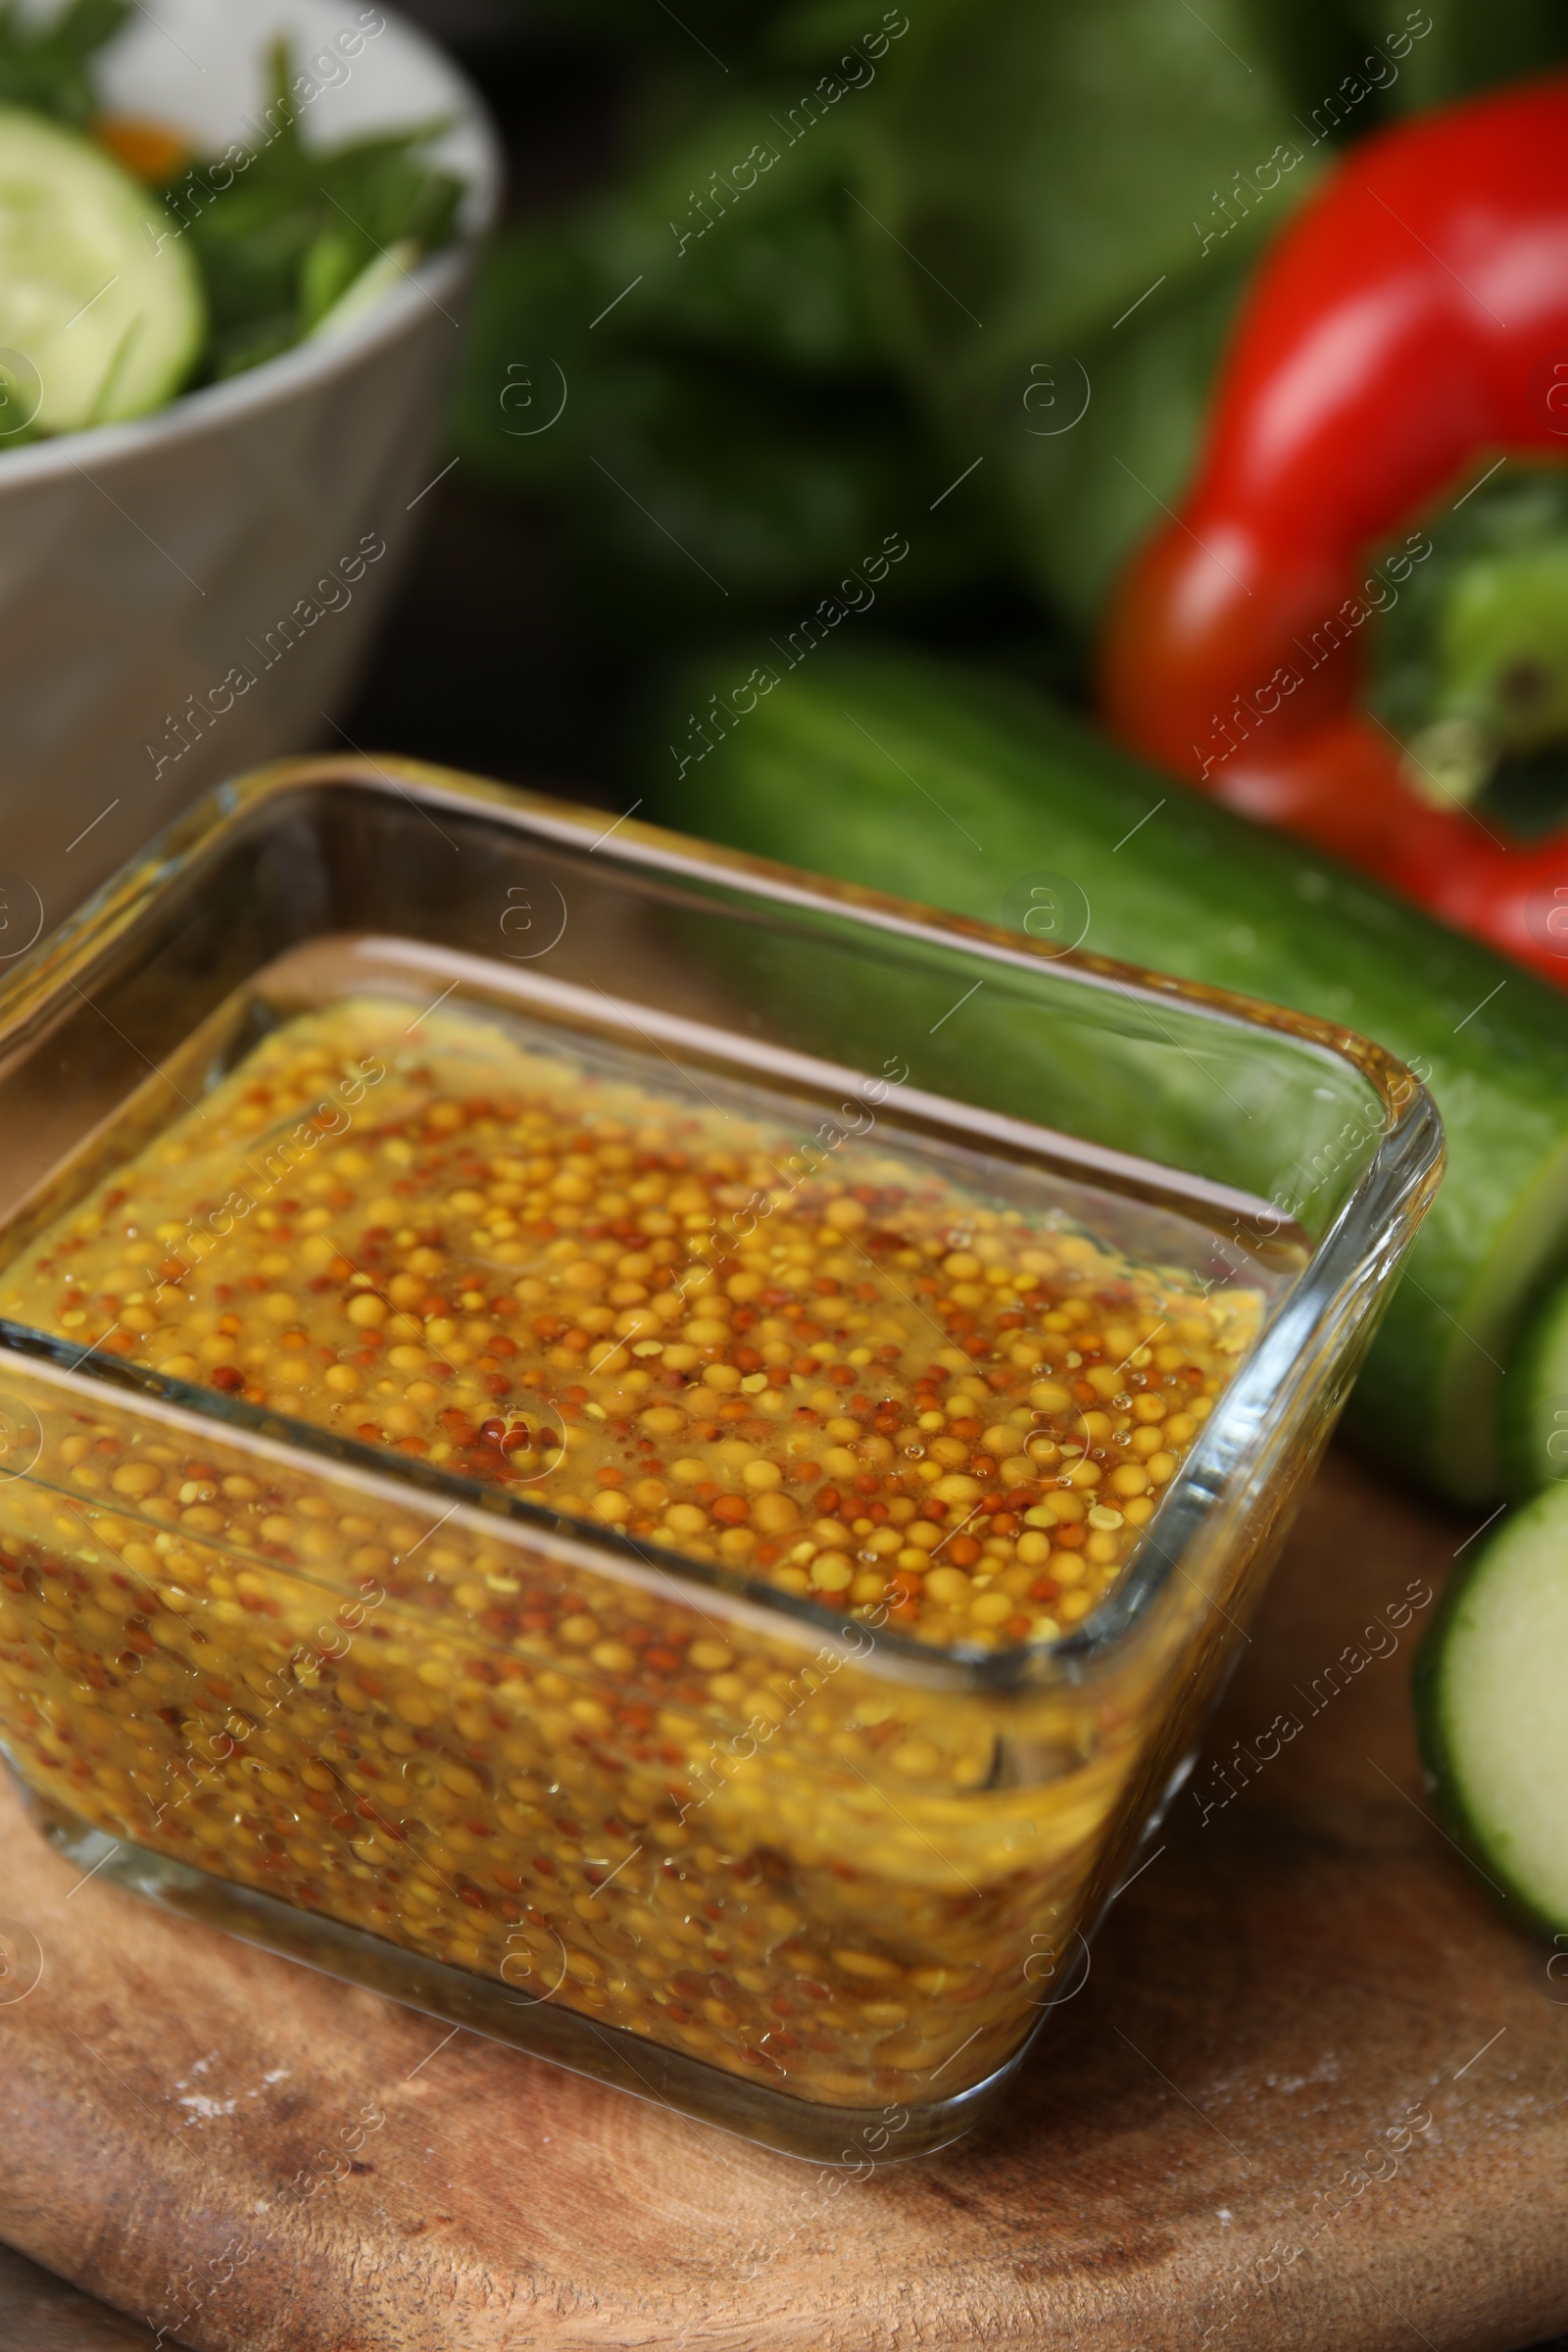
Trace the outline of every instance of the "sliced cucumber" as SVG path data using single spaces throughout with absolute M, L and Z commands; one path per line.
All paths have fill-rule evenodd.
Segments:
M 1505 1428 L 1507 1475 L 1514 1492 L 1527 1494 L 1545 1485 L 1568 1480 L 1568 1283 L 1560 1283 L 1536 1310 L 1508 1371 L 1511 1411 Z
M 420 247 L 413 240 L 404 238 L 373 259 L 353 279 L 309 330 L 306 341 L 329 341 L 351 332 L 402 283 L 406 281 L 419 259 Z
M 12 399 L 0 422 L 53 434 L 141 416 L 166 404 L 185 382 L 206 337 L 205 307 L 196 264 L 170 216 L 151 194 L 92 142 L 28 112 L 0 106 L 0 354 L 10 373 L 35 384 L 36 415 L 18 422 Z M 8 356 L 16 353 L 28 365 L 19 371 Z
M 1508 1515 L 1468 1574 L 1449 1594 L 1419 1654 L 1416 1678 L 1417 1723 L 1424 1756 L 1446 1815 L 1488 1878 L 1550 1929 L 1568 1931 L 1568 1488 L 1552 1487 Z

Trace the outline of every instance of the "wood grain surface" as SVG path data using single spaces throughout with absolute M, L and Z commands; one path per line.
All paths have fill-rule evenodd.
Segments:
M 1437 1589 L 1469 1530 L 1335 1455 L 1312 1492 L 1194 1779 L 1098 1939 L 1088 1983 L 1052 2022 L 999 2125 L 954 2150 L 857 2180 L 776 2157 L 187 1924 L 78 1873 L 38 1841 L 9 1789 L 0 1794 L 0 1911 L 37 1936 L 43 1972 L 28 1997 L 0 2006 L 0 2235 L 122 2308 L 208 2352 L 521 2352 L 527 2347 L 878 2348 L 1073 2345 L 1089 2352 L 1198 2346 L 1510 2352 L 1568 2324 L 1568 1984 L 1548 1976 L 1549 1951 L 1499 1917 L 1430 1820 L 1408 1727 L 1408 1659 L 1431 1604 L 1395 1632 L 1385 1612 L 1404 1594 Z M 369 2105 L 385 2114 L 352 2173 L 332 2180 L 317 2154 Z M 1302 1726 L 1275 1754 L 1268 1728 L 1285 1709 Z
M 6 2352 L 145 2352 L 149 2339 L 145 2325 L 117 2313 L 0 2243 L 0 2343 Z

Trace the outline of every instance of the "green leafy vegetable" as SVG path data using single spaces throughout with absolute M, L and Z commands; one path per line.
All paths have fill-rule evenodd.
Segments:
M 302 138 L 288 43 L 279 40 L 270 52 L 271 98 L 265 117 L 269 136 L 254 149 L 237 148 L 191 171 L 168 196 L 170 210 L 194 242 L 215 325 L 208 371 L 219 379 L 238 373 L 297 344 L 316 329 L 363 274 L 392 255 L 437 247 L 451 236 L 465 188 L 457 177 L 427 163 L 419 152 L 447 126 L 438 121 L 316 152 Z
M 662 627 L 677 555 L 650 521 L 609 522 L 611 491 L 588 464 L 618 418 L 660 416 L 659 459 L 626 485 L 667 531 L 710 503 L 674 464 L 675 420 L 685 417 L 691 467 L 728 483 L 740 525 L 763 475 L 782 485 L 809 461 L 864 466 L 861 434 L 878 407 L 886 421 L 872 468 L 878 491 L 928 530 L 965 536 L 966 560 L 938 565 L 920 625 L 950 638 L 980 591 L 1011 595 L 1022 571 L 1055 623 L 1055 660 L 1075 662 L 1114 573 L 1191 472 L 1216 363 L 1253 261 L 1318 174 L 1356 140 L 1409 112 L 1562 60 L 1568 48 L 1560 0 L 922 0 L 917 10 L 859 0 L 667 11 L 625 0 L 572 0 L 572 23 L 617 38 L 628 72 L 629 163 L 618 187 L 560 220 L 501 241 L 489 263 L 463 413 L 463 444 L 477 470 L 551 505 L 597 591 L 612 545 L 626 600 Z M 820 535 L 759 524 L 746 576 L 753 603 L 793 599 L 823 555 Z M 515 413 L 506 374 L 549 356 L 571 385 L 566 416 L 541 434 L 541 408 Z M 932 512 L 939 490 L 983 459 L 962 492 Z M 716 541 L 694 550 L 720 576 Z
M 859 172 L 856 134 L 845 114 L 872 98 L 849 93 L 834 110 L 803 104 L 816 77 L 808 69 L 755 82 L 748 95 L 704 117 L 688 136 L 665 147 L 628 186 L 586 210 L 570 227 L 514 231 L 495 248 L 484 278 L 468 360 L 460 445 L 490 477 L 555 511 L 565 563 L 590 589 L 597 625 L 613 612 L 638 634 L 731 626 L 743 612 L 769 612 L 788 623 L 822 597 L 892 529 L 909 532 L 911 557 L 890 583 L 885 606 L 930 612 L 1006 569 L 1005 549 L 986 504 L 956 498 L 930 508 L 963 464 L 890 372 L 860 256 L 851 182 Z
M 84 127 L 99 110 L 91 71 L 97 53 L 120 33 L 132 14 L 132 0 L 74 0 L 54 19 L 41 24 L 23 12 L 20 0 L 0 0 L 0 103 L 28 109 L 74 127 Z
M 1392 110 L 1398 113 L 1421 111 L 1562 63 L 1566 42 L 1561 0 L 1428 0 L 1410 15 L 1431 24 L 1403 61 L 1399 79 L 1389 95 Z M 1378 42 L 1406 18 L 1403 6 L 1389 7 L 1389 0 L 1339 0 L 1340 9 L 1361 49 Z
M 1278 228 L 1322 163 L 1244 0 L 1215 0 L 1198 13 L 1164 0 L 1102 0 L 1092 9 L 990 0 L 912 35 L 892 109 L 880 115 L 866 202 L 891 233 L 868 240 L 868 257 L 887 288 L 900 355 L 938 411 L 962 423 L 1004 475 L 1029 561 L 1053 601 L 1080 619 L 1091 617 L 1119 561 L 1181 488 L 1215 357 L 1248 264 L 1269 230 Z M 1051 419 L 1024 402 L 1037 365 L 1054 371 L 1063 395 Z M 1040 428 L 1072 417 L 1071 387 L 1089 402 L 1083 421 L 1055 434 Z

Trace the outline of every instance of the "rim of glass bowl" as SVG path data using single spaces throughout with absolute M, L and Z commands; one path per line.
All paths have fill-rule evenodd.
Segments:
M 995 1649 L 922 1644 L 904 1633 L 872 1628 L 818 1599 L 787 1593 L 755 1576 L 659 1547 L 499 1489 L 66 1342 L 53 1335 L 0 1320 L 0 1354 L 44 1361 L 89 1394 L 142 1395 L 195 1427 L 226 1425 L 288 1456 L 328 1460 L 393 1495 L 410 1489 L 587 1551 L 604 1562 L 716 1591 L 765 1618 L 783 1619 L 909 1681 L 978 1691 L 1050 1681 L 1079 1681 L 1140 1630 L 1209 1516 L 1246 1500 L 1250 1478 L 1322 1371 L 1316 1340 L 1345 1316 L 1356 1292 L 1380 1272 L 1418 1220 L 1442 1171 L 1444 1131 L 1432 1097 L 1397 1058 L 1353 1031 L 1222 989 L 1171 977 L 1081 950 L 1053 955 L 1024 935 L 624 818 L 605 843 L 605 813 L 529 788 L 504 786 L 416 760 L 325 755 L 273 761 L 216 788 L 179 816 L 0 980 L 0 1060 L 45 1023 L 68 989 L 90 1001 L 92 974 L 125 952 L 166 894 L 219 858 L 277 803 L 337 787 L 492 820 L 503 830 L 645 873 L 729 887 L 784 909 L 825 912 L 877 933 L 962 951 L 977 960 L 1028 971 L 1049 962 L 1054 977 L 1137 1003 L 1172 1003 L 1229 1028 L 1275 1030 L 1357 1069 L 1387 1113 L 1376 1150 L 1224 1393 L 1159 1505 L 1157 1543 L 1146 1536 L 1105 1596 L 1079 1625 L 1054 1637 Z M 1185 1172 L 1163 1169 L 1179 1193 Z M 1128 1162 L 1158 1174 L 1162 1163 Z

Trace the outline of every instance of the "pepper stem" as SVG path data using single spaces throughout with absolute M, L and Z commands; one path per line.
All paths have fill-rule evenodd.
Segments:
M 1401 767 L 1405 780 L 1418 795 L 1439 805 L 1455 802 L 1467 805 L 1483 791 L 1500 762 L 1503 748 L 1493 733 L 1471 716 L 1454 716 L 1433 720 L 1404 744 Z
M 1518 470 L 1460 501 L 1457 514 L 1430 531 L 1434 551 L 1386 623 L 1384 676 L 1375 699 L 1405 749 L 1405 773 L 1413 788 L 1438 803 L 1470 802 L 1484 790 L 1504 760 L 1568 740 L 1568 470 Z

